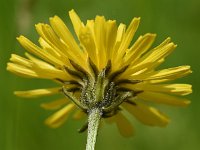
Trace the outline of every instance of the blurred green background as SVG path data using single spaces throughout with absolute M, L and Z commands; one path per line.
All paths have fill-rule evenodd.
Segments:
M 162 66 L 163 67 L 183 65 L 187 64 L 192 66 L 193 74 L 178 81 L 193 84 L 194 93 L 188 96 L 192 101 L 191 105 L 187 108 L 180 108 L 161 106 L 159 107 L 171 117 L 171 123 L 165 128 L 149 127 L 141 124 L 131 117 L 131 119 L 136 131 L 135 136 L 130 138 L 125 138 L 121 136 L 114 125 L 104 126 L 99 133 L 97 145 L 97 150 L 103 149 L 106 150 L 166 150 L 200 150 L 200 103 L 199 99 L 200 83 L 200 15 L 200 0 L 51 0 L 0 0 L 0 150 L 84 150 L 86 142 L 86 133 L 80 135 L 76 130 L 84 123 L 70 120 L 60 128 L 56 129 L 50 129 L 43 124 L 44 119 L 52 113 L 44 110 L 39 107 L 40 103 L 46 101 L 55 99 L 51 97 L 27 100 L 15 97 L 12 92 L 15 90 L 22 90 L 47 87 L 55 85 L 49 81 L 26 79 L 18 77 L 6 71 L 6 65 L 12 52 L 23 55 L 25 51 L 19 45 L 16 40 L 16 36 L 22 34 L 36 42 L 38 37 L 34 28 L 34 24 L 41 22 L 48 22 L 48 18 L 55 15 L 59 16 L 71 27 L 68 15 L 68 11 L 74 8 L 84 21 L 94 18 L 96 14 L 106 16 L 107 19 L 116 19 L 118 23 L 122 22 L 128 24 L 134 16 L 139 16 L 142 18 L 140 26 L 136 36 L 148 32 L 157 33 L 157 38 L 155 45 L 162 41 L 167 37 L 170 36 L 174 42 L 178 44 L 178 47 Z

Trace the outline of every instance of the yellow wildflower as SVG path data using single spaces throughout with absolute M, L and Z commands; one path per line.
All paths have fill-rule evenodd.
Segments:
M 155 48 L 151 48 L 156 36 L 155 34 L 148 33 L 139 37 L 132 46 L 131 43 L 133 37 L 139 25 L 140 18 L 134 18 L 128 27 L 124 24 L 117 25 L 115 20 L 107 20 L 102 16 L 98 16 L 93 20 L 88 20 L 86 24 L 82 22 L 73 9 L 69 13 L 77 38 L 74 38 L 68 28 L 61 19 L 57 16 L 50 18 L 50 25 L 41 23 L 36 25 L 36 29 L 40 37 L 39 42 L 39 47 L 23 36 L 16 38 L 19 42 L 27 51 L 25 54 L 26 58 L 13 54 L 8 64 L 7 69 L 12 72 L 23 77 L 49 79 L 59 83 L 59 86 L 54 88 L 40 89 L 25 91 L 16 91 L 15 95 L 27 98 L 63 93 L 66 97 L 49 103 L 40 104 L 44 109 L 53 110 L 59 109 L 44 122 L 52 128 L 59 127 L 68 117 L 71 111 L 75 111 L 74 118 L 79 119 L 86 115 L 90 114 L 90 110 L 99 109 L 100 118 L 104 119 L 109 123 L 115 122 L 119 128 L 120 133 L 125 136 L 132 135 L 133 128 L 124 114 L 126 110 L 144 124 L 154 126 L 165 126 L 169 123 L 169 118 L 155 108 L 150 106 L 145 102 L 150 102 L 178 106 L 186 106 L 191 102 L 184 98 L 176 97 L 189 94 L 192 92 L 190 84 L 173 84 L 168 82 L 187 75 L 191 73 L 190 66 L 182 66 L 159 70 L 157 67 L 164 62 L 166 58 L 177 46 L 168 38 Z M 87 124 L 80 130 L 82 131 L 87 128 Z

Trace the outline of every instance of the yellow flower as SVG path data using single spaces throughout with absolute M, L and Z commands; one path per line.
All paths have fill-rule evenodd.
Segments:
M 169 121 L 168 117 L 153 107 L 148 106 L 149 102 L 178 106 L 187 106 L 191 101 L 176 96 L 182 96 L 192 93 L 191 85 L 187 84 L 173 84 L 168 82 L 187 75 L 191 73 L 190 66 L 180 66 L 161 70 L 157 68 L 177 46 L 168 38 L 155 48 L 151 48 L 156 36 L 155 34 L 148 33 L 139 37 L 132 46 L 131 43 L 133 37 L 139 25 L 140 18 L 133 18 L 127 29 L 125 24 L 120 23 L 118 26 L 115 20 L 107 20 L 102 16 L 98 16 L 93 20 L 89 20 L 84 24 L 73 9 L 69 13 L 77 38 L 74 38 L 68 28 L 61 19 L 57 16 L 50 18 L 50 25 L 41 23 L 36 25 L 36 29 L 40 37 L 39 42 L 40 46 L 35 45 L 29 40 L 23 36 L 16 38 L 19 42 L 27 51 L 25 54 L 26 58 L 13 54 L 8 64 L 7 69 L 12 72 L 23 77 L 49 79 L 54 81 L 59 84 L 58 87 L 52 88 L 31 90 L 29 91 L 16 91 L 15 94 L 22 97 L 29 98 L 62 93 L 67 97 L 48 103 L 41 104 L 42 107 L 49 110 L 58 110 L 44 122 L 52 128 L 59 127 L 68 117 L 72 111 L 75 112 L 73 118 L 80 119 L 87 114 L 94 108 L 99 108 L 101 111 L 101 117 L 108 123 L 115 123 L 119 129 L 120 133 L 125 136 L 130 136 L 133 132 L 133 128 L 124 114 L 127 111 L 144 124 L 152 126 L 158 126 L 162 127 L 167 125 Z M 88 125 L 84 125 L 81 131 L 86 129 Z

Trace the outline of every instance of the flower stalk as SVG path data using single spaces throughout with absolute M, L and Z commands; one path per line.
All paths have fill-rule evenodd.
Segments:
M 102 113 L 101 109 L 97 108 L 95 108 L 91 110 L 88 113 L 88 130 L 87 141 L 86 150 L 93 150 L 95 149 L 95 145 L 98 132 L 98 130 L 102 114 Z

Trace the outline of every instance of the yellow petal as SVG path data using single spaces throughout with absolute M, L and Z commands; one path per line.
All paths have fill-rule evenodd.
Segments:
M 121 23 L 120 24 L 118 27 L 117 32 L 116 43 L 115 44 L 119 46 L 118 43 L 119 45 L 122 41 L 125 35 L 126 25 Z
M 51 65 L 46 62 L 35 57 L 28 53 L 25 53 L 26 57 L 30 59 L 32 62 L 33 63 L 34 63 L 41 67 L 45 68 L 56 69 L 55 67 Z
M 76 111 L 73 116 L 73 119 L 78 120 L 79 120 L 86 117 L 86 115 L 83 111 L 79 109 L 79 110 Z
M 62 70 L 59 70 L 55 68 L 51 68 L 50 65 L 48 68 L 44 66 L 34 63 L 31 64 L 31 67 L 28 67 L 12 63 L 8 63 L 7 66 L 7 70 L 17 75 L 29 78 L 35 78 L 52 79 L 60 79 L 66 81 L 72 79 L 72 77 Z M 47 64 L 46 66 L 48 66 Z
M 146 58 L 152 58 L 153 55 L 157 53 L 158 56 L 160 53 L 160 57 L 162 57 L 163 58 L 158 58 L 158 62 L 160 59 L 164 59 L 164 57 L 168 56 L 169 52 L 170 54 L 172 50 L 173 51 L 174 48 L 176 48 L 176 44 L 175 46 L 174 43 L 171 42 L 170 44 L 171 39 L 168 37 L 169 38 L 165 39 L 162 43 L 146 53 L 145 54 L 145 55 L 141 57 L 142 58 L 136 61 L 135 60 L 135 64 L 137 63 L 141 63 L 143 61 L 144 61 L 143 63 L 146 63 L 148 59 Z M 146 61 L 143 60 L 147 59 L 146 60 Z M 149 60 L 148 62 L 150 62 Z
M 105 18 L 102 16 L 96 16 L 94 26 L 94 32 L 95 44 L 97 49 L 98 59 L 97 57 L 98 61 L 98 67 L 100 70 L 104 68 L 107 62 L 106 61 L 107 56 L 106 55 L 105 43 L 106 37 L 105 30 L 106 32 L 105 27 Z
M 57 34 L 59 37 L 60 35 L 61 40 L 62 38 L 64 42 L 70 47 L 74 47 L 76 51 L 78 50 L 79 52 L 79 48 L 78 45 L 77 45 L 75 40 L 73 36 L 65 24 L 58 16 L 55 16 L 49 19 L 50 21 L 50 23 L 52 27 Z
M 61 58 L 61 55 L 56 51 L 55 50 L 52 46 L 51 48 L 51 44 L 50 46 L 41 36 L 38 41 L 41 47 L 46 51 L 48 51 L 49 54 L 54 56 L 59 59 Z
M 132 65 L 137 59 L 141 57 L 142 53 L 143 54 L 150 48 L 154 41 L 156 36 L 156 34 L 152 34 L 149 33 L 145 34 L 145 35 L 138 38 L 138 39 L 128 51 L 127 51 L 125 59 L 126 59 L 126 63 L 130 63 L 131 61 Z
M 66 46 L 62 43 L 58 37 L 54 32 L 51 27 L 47 24 L 44 24 L 40 23 L 36 25 L 35 24 L 36 29 L 39 34 L 49 45 L 55 49 L 55 51 L 61 52 L 59 51 L 61 50 L 65 50 L 66 52 L 67 47 L 68 46 Z
M 124 72 L 123 75 L 125 77 L 127 77 L 132 74 L 132 75 L 137 74 L 135 75 L 142 74 L 146 71 L 152 71 L 148 69 L 152 68 L 153 69 L 154 67 L 159 65 L 162 62 L 159 60 L 164 60 L 176 47 L 177 46 L 173 44 L 175 43 L 168 43 L 169 41 L 169 39 L 165 40 L 165 41 L 155 48 L 146 53 L 140 58 L 138 56 L 138 60 L 137 57 L 135 61 L 133 60 L 129 69 Z
M 69 104 L 58 111 L 56 112 L 48 118 L 45 120 L 45 124 L 49 126 L 49 127 L 56 128 L 63 124 L 66 120 L 68 117 L 70 112 L 74 109 L 75 109 L 75 105 L 72 103 Z
M 115 59 L 117 60 L 114 62 L 120 62 L 128 48 L 137 29 L 139 25 L 140 19 L 141 18 L 133 18 L 133 19 L 130 24 L 124 35 L 124 36 L 120 44 L 117 54 Z
M 7 70 L 17 75 L 28 78 L 39 78 L 39 77 L 32 69 L 28 68 L 27 67 L 12 63 L 8 63 L 7 66 Z
M 123 78 L 123 79 L 127 78 L 136 79 L 138 77 L 142 78 L 143 76 L 141 75 L 147 75 L 143 73 L 146 71 L 148 71 L 146 70 L 152 66 L 152 65 L 148 63 L 146 63 L 139 65 L 135 65 L 135 66 L 131 64 L 131 65 L 126 71 L 121 74 L 118 78 Z
M 11 61 L 15 63 L 16 64 L 17 64 L 27 67 L 32 67 L 32 62 L 31 61 L 20 56 L 15 54 L 12 54 L 10 60 Z
M 41 49 L 41 48 L 34 44 L 29 40 L 23 36 L 18 37 L 17 39 L 24 48 L 31 53 L 41 58 L 50 63 L 58 66 L 62 66 L 63 64 L 63 62 L 55 58 L 54 56 L 50 55 L 45 51 Z
M 121 86 L 129 88 L 133 90 L 135 90 L 133 89 L 140 90 L 154 92 L 162 92 L 172 94 L 183 95 L 187 95 L 191 93 L 192 91 L 192 86 L 188 84 L 154 84 L 143 83 L 139 84 L 126 84 Z
M 52 48 L 41 36 L 38 41 L 42 48 L 45 49 L 52 49 Z M 57 54 L 58 56 L 58 53 Z
M 38 97 L 43 96 L 51 95 L 59 93 L 61 90 L 61 88 L 59 87 L 55 88 L 41 89 L 30 90 L 24 91 L 15 91 L 14 94 L 20 97 L 29 98 L 34 98 Z
M 160 48 L 156 49 L 154 49 L 150 51 L 146 54 L 144 55 L 141 61 L 142 63 L 153 62 L 161 59 L 164 58 L 170 54 L 176 47 L 177 46 L 173 44 L 175 43 L 170 43 Z
M 133 135 L 134 131 L 133 127 L 126 117 L 120 112 L 117 113 L 117 114 L 112 117 L 111 116 L 111 120 L 113 119 L 115 122 L 119 130 L 121 135 L 125 137 L 129 137 Z
M 69 49 L 67 45 L 66 45 L 60 40 L 51 27 L 47 24 L 42 24 L 40 23 L 36 25 L 36 28 L 38 32 L 43 39 L 48 45 L 52 47 L 54 52 L 57 55 L 52 55 L 55 57 L 57 56 L 57 59 L 62 60 L 62 61 L 65 65 L 69 65 L 70 64 L 68 59 L 74 59 L 74 55 L 73 57 L 72 54 L 71 54 Z M 47 49 L 46 49 L 48 53 L 52 54 L 51 53 L 52 49 L 51 51 L 51 48 L 49 53 L 49 48 Z M 41 43 L 44 44 L 44 43 L 45 42 Z
M 135 116 L 138 120 L 147 125 L 154 126 L 158 126 L 162 127 L 167 125 L 169 123 L 169 119 L 163 114 L 156 109 L 152 107 L 150 107 L 138 102 L 136 102 L 135 101 L 136 105 L 132 105 L 125 103 L 122 104 L 123 107 L 131 114 Z
M 178 67 L 170 68 L 157 71 L 150 72 L 150 73 L 135 75 L 136 76 L 132 75 L 131 77 L 135 79 L 147 80 L 151 80 L 166 79 L 173 79 L 171 80 L 185 76 L 193 71 L 190 70 L 190 66 L 180 66 Z
M 104 119 L 106 123 L 111 124 L 115 122 L 114 117 L 108 117 L 110 118 L 106 118 Z
M 165 94 L 154 92 L 145 91 L 137 95 L 137 97 L 143 99 L 143 100 L 152 102 L 164 104 L 176 106 L 186 106 L 191 103 L 190 102 L 190 101 L 184 98 L 180 98 L 173 96 Z
M 112 70 L 114 71 L 118 70 L 119 66 L 124 62 L 118 61 L 119 60 L 115 58 L 118 58 L 118 50 L 122 42 L 124 37 L 125 37 L 125 33 L 126 25 L 121 23 L 118 27 L 117 31 L 116 40 L 114 45 L 114 49 L 111 55 L 111 60 L 112 64 L 116 64 L 112 66 Z
M 73 9 L 70 11 L 69 10 L 69 15 L 72 23 L 77 36 L 79 36 L 79 32 L 81 27 L 84 27 L 84 25 L 77 14 L 76 13 Z
M 156 71 L 154 70 L 161 65 L 165 60 L 165 58 L 163 58 L 157 61 L 158 62 L 153 63 L 149 66 L 147 67 L 149 68 L 144 68 L 147 70 L 144 71 L 145 73 L 150 72 Z
M 92 34 L 93 37 L 94 35 L 94 20 L 87 20 L 86 27 L 88 27 L 90 30 Z
M 169 37 L 165 39 L 161 44 L 154 48 L 157 49 L 162 48 L 164 46 L 168 44 L 171 40 L 171 38 Z
M 114 52 L 114 45 L 116 40 L 117 32 L 117 28 L 116 21 L 114 20 L 108 20 L 106 23 L 106 47 L 105 45 L 107 56 L 107 60 L 111 60 L 111 58 Z
M 92 32 L 89 27 L 81 27 L 79 31 L 79 39 L 82 45 L 85 49 L 85 51 L 87 51 L 89 56 L 93 63 L 97 66 L 98 62 L 98 55 L 97 53 L 95 44 L 94 39 L 92 33 Z
M 56 79 L 69 80 L 73 78 L 66 72 L 62 70 L 58 69 L 55 67 L 47 63 L 46 62 L 39 59 L 27 53 L 25 54 L 33 63 L 32 67 L 31 69 L 35 71 L 37 75 L 41 78 L 52 79 Z
M 68 102 L 70 101 L 65 98 L 61 99 L 55 100 L 51 102 L 42 103 L 40 106 L 45 109 L 48 110 L 55 110 L 60 108 L 64 105 L 68 103 L 70 103 Z
M 140 61 L 136 63 L 138 64 L 133 65 L 135 64 L 132 64 L 133 68 L 132 69 L 134 70 L 134 68 L 139 68 L 140 66 L 141 70 L 145 68 L 143 67 L 146 67 L 145 63 L 146 65 L 147 63 L 149 68 L 150 67 L 156 63 L 160 60 L 165 58 L 167 56 L 174 50 L 176 46 L 172 43 L 168 43 L 170 44 L 164 46 L 164 47 L 158 49 L 154 49 L 149 52 L 143 56 L 143 57 L 138 60 Z M 133 74 L 135 72 L 133 71 L 132 71 Z
M 53 29 L 60 38 L 66 43 L 69 48 L 70 51 L 69 52 L 71 56 L 73 56 L 74 59 L 73 60 L 77 62 L 79 65 L 83 64 L 81 65 L 86 65 L 86 56 L 84 52 L 80 49 L 74 38 L 69 30 L 62 20 L 57 16 L 56 16 L 52 18 L 50 18 L 50 23 Z
M 62 63 L 69 67 L 71 67 L 71 66 L 70 62 L 69 64 L 68 55 L 70 59 L 71 58 L 66 51 L 64 52 L 62 52 L 60 51 L 64 49 L 59 50 L 56 48 L 58 50 L 55 50 L 55 48 L 51 47 L 44 39 L 40 37 L 39 40 L 38 40 L 42 48 L 50 55 L 54 56 L 56 59 L 61 60 L 64 62 Z M 66 54 L 63 54 L 64 53 Z
M 125 53 L 125 52 L 129 46 L 135 33 L 136 32 L 139 25 L 140 19 L 141 18 L 133 18 L 130 24 L 125 33 L 124 38 L 119 48 L 119 53 L 122 54 L 120 53 Z

